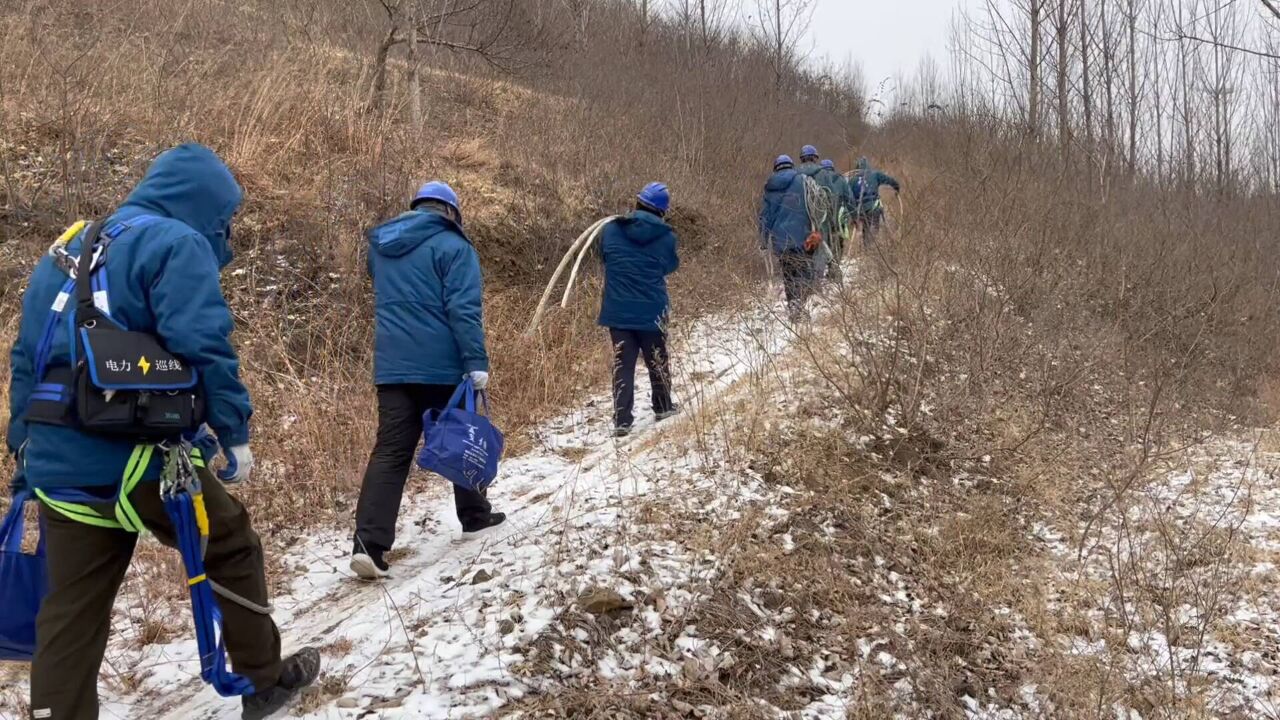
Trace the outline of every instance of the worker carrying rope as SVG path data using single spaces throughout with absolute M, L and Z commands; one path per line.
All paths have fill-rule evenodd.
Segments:
M 801 151 L 801 165 L 796 169 L 805 179 L 806 204 L 813 230 L 821 236 L 821 240 L 813 252 L 814 282 L 820 285 L 826 278 L 834 256 L 835 237 L 838 226 L 838 189 L 836 185 L 835 173 L 821 165 L 817 147 L 807 144 Z
M 900 183 L 893 177 L 873 167 L 865 156 L 857 161 L 856 169 L 848 176 L 854 201 L 857 224 L 862 234 L 862 242 L 864 249 L 874 247 L 877 236 L 883 224 L 885 215 L 879 189 L 886 184 L 897 194 L 901 191 Z M 901 216 L 901 198 L 899 194 L 899 216 Z
M 851 186 L 845 177 L 837 171 L 833 159 L 824 159 L 821 163 L 822 170 L 820 176 L 830 195 L 834 220 L 828 241 L 831 251 L 831 257 L 828 269 L 828 277 L 837 282 L 842 280 L 842 264 L 851 230 L 853 214 L 853 200 Z
M 781 155 L 774 162 L 774 172 L 766 182 L 758 218 L 758 228 L 762 246 L 775 259 L 782 281 L 790 319 L 796 323 L 808 318 L 806 303 L 813 291 L 815 282 L 813 256 L 821 243 L 820 218 L 814 215 L 821 209 L 811 206 L 809 200 L 815 196 L 808 188 L 807 177 L 798 173 L 790 156 Z
M 220 694 L 242 697 L 242 718 L 256 720 L 276 714 L 319 675 L 319 652 L 309 647 L 282 661 L 279 631 L 270 616 L 262 547 L 244 507 L 223 485 L 247 482 L 253 465 L 248 443 L 252 409 L 230 338 L 234 322 L 221 292 L 219 272 L 231 260 L 230 226 L 243 194 L 227 166 L 207 147 L 185 144 L 159 155 L 122 206 L 103 222 L 73 227 L 34 269 L 25 295 L 18 336 L 12 352 L 8 447 L 17 462 L 19 490 L 31 490 L 41 501 L 49 587 L 39 611 L 30 685 L 32 717 L 81 720 L 98 717 L 97 679 L 111 627 L 112 607 L 141 533 L 150 531 L 164 545 L 181 549 L 187 569 L 203 675 Z M 216 478 L 206 465 L 219 443 L 227 464 Z M 221 586 L 226 603 L 214 599 Z
M 647 185 L 638 193 L 634 211 L 625 217 L 610 216 L 594 223 L 571 245 L 546 288 L 529 329 L 533 333 L 542 317 L 548 300 L 562 274 L 572 259 L 573 267 L 561 301 L 562 307 L 566 304 L 582 263 L 596 239 L 600 238 L 600 254 L 604 268 L 604 285 L 598 324 L 608 329 L 614 357 L 613 374 L 614 436 L 623 438 L 631 433 L 634 425 L 634 379 L 637 360 L 643 358 L 650 380 L 652 405 L 655 421 L 660 422 L 677 414 L 680 410 L 672 399 L 670 366 L 667 337 L 670 303 L 666 278 L 679 268 L 676 233 L 664 219 L 670 208 L 670 192 L 665 184 L 654 182 Z

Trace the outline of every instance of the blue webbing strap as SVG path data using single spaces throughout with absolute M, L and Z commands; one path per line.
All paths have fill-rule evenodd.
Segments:
M 253 694 L 255 689 L 251 681 L 228 670 L 221 612 L 206 574 L 203 557 L 204 538 L 197 520 L 197 505 L 189 490 L 180 490 L 164 497 L 164 505 L 177 534 L 178 545 L 187 573 L 201 665 L 201 678 L 223 697 L 233 697 Z M 197 484 L 191 488 L 199 492 Z
M 35 376 L 38 382 L 43 379 L 53 342 L 60 313 L 55 311 L 51 308 L 44 327 L 35 357 Z M 65 296 L 63 308 L 65 309 L 65 303 L 70 301 L 70 294 L 74 289 L 75 280 L 71 279 L 66 282 L 59 293 L 59 297 Z

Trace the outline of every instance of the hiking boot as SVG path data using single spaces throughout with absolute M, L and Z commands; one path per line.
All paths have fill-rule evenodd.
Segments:
M 282 671 L 276 686 L 244 697 L 242 701 L 242 720 L 267 720 L 286 708 L 299 692 L 313 684 L 319 676 L 321 658 L 318 648 L 307 647 L 284 660 Z
M 473 539 L 484 535 L 488 531 L 501 525 L 506 521 L 506 514 L 499 512 L 491 512 L 484 515 L 464 521 L 462 525 L 462 539 L 467 540 Z
M 361 541 L 356 540 L 350 562 L 350 568 L 361 580 L 372 581 L 379 580 L 389 576 L 389 565 L 384 558 L 384 551 L 376 548 L 366 546 Z
M 673 404 L 669 409 L 661 412 L 655 410 L 655 417 L 656 421 L 660 422 L 680 414 L 683 411 L 681 407 Z
M 613 437 L 618 438 L 628 437 L 633 429 L 629 426 L 616 426 L 613 431 Z

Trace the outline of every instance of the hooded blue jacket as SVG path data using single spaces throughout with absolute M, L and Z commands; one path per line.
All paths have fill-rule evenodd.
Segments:
M 478 255 L 460 226 L 440 213 L 425 209 L 404 213 L 369 231 L 369 268 L 375 291 L 375 341 L 374 384 L 423 384 L 458 385 L 468 372 L 489 370 L 483 325 L 481 268 Z
M 811 231 L 804 191 L 803 176 L 794 169 L 784 169 L 773 174 L 766 183 L 758 223 L 759 231 L 763 242 L 776 254 L 791 252 L 803 252 L 805 240 Z
M 230 222 L 242 199 L 242 191 L 223 162 L 210 149 L 189 143 L 160 154 L 123 204 L 103 225 L 137 223 L 112 240 L 106 254 L 109 315 L 129 329 L 154 334 L 170 352 L 184 359 L 198 371 L 207 399 L 207 421 L 225 448 L 248 442 L 251 408 L 248 393 L 239 378 L 239 362 L 230 341 L 234 322 L 220 289 L 220 271 L 232 258 L 229 242 Z M 68 278 L 47 255 L 36 267 L 25 294 L 19 333 L 11 353 L 10 418 L 7 440 L 11 453 L 24 446 L 25 480 L 36 489 L 103 488 L 120 482 L 134 444 L 81 433 L 71 428 L 26 422 L 23 415 L 36 380 L 34 359 L 51 306 Z M 47 366 L 51 368 L 70 365 L 69 332 L 57 332 Z M 157 453 L 142 480 L 159 478 L 159 457 Z M 75 239 L 67 251 L 78 256 L 82 238 Z M 65 311 L 69 330 L 73 311 Z
M 851 193 L 854 197 L 854 206 L 861 212 L 867 212 L 874 208 L 880 199 L 880 186 L 889 185 L 895 192 L 900 190 L 900 184 L 896 179 L 881 171 L 872 167 L 866 157 L 862 157 L 857 162 L 856 169 L 850 178 Z
M 636 210 L 628 216 L 608 223 L 602 231 L 601 250 L 605 274 L 605 280 L 598 325 L 615 329 L 649 331 L 658 331 L 664 328 L 669 310 L 669 297 L 665 278 L 679 268 L 674 230 L 659 215 L 643 210 Z

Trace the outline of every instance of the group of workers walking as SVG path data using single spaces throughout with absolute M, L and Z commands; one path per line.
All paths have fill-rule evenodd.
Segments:
M 841 280 L 841 264 L 854 226 L 860 230 L 864 248 L 873 247 L 883 222 L 884 212 L 880 197 L 880 187 L 887 185 L 897 193 L 901 187 L 896 179 L 872 167 L 866 157 L 859 159 L 855 169 L 847 175 L 839 173 L 831 159 L 822 160 L 815 146 L 806 145 L 801 150 L 799 167 L 789 155 L 781 155 L 774 162 L 773 173 L 766 182 L 759 212 L 758 225 L 761 241 L 777 262 L 792 320 L 801 320 L 807 316 L 805 306 L 807 299 L 823 279 Z
M 242 687 L 243 719 L 261 720 L 277 713 L 320 674 L 320 653 L 312 646 L 282 658 L 280 632 L 270 616 L 263 548 L 246 509 L 226 488 L 248 481 L 253 469 L 249 424 L 253 410 L 231 339 L 233 319 L 221 289 L 220 272 L 231 260 L 231 225 L 243 192 L 224 162 L 207 147 L 186 143 L 160 154 L 124 202 L 105 221 L 71 229 L 35 268 L 24 297 L 19 333 L 12 350 L 8 449 L 17 463 L 14 491 L 33 492 L 40 502 L 50 586 L 39 611 L 31 679 L 31 717 L 40 720 L 84 720 L 98 717 L 97 675 L 107 647 L 113 605 L 141 532 L 150 531 L 163 544 L 179 548 L 181 529 L 167 509 L 176 471 L 188 466 L 201 499 L 203 575 L 191 578 L 192 585 L 208 581 L 221 597 L 222 644 Z M 350 568 L 361 579 L 386 578 L 406 482 L 428 410 L 443 410 L 463 380 L 483 391 L 490 383 L 482 307 L 483 288 L 478 253 L 465 233 L 460 199 L 445 182 L 428 182 L 413 197 L 408 211 L 368 231 L 368 264 L 375 295 L 374 383 L 377 391 L 378 428 L 357 504 Z M 638 193 L 633 212 L 604 226 L 600 251 L 605 273 L 599 324 L 608 330 L 613 350 L 613 434 L 621 438 L 633 431 L 635 363 L 642 358 L 649 373 L 654 419 L 661 422 L 681 410 L 672 398 L 667 332 L 670 303 L 665 279 L 679 267 L 676 234 L 665 218 L 672 202 L 667 186 L 652 182 Z M 851 215 L 863 224 L 864 242 L 872 242 L 878 222 L 878 187 L 898 183 L 862 163 L 847 179 L 806 146 L 799 169 L 784 155 L 766 185 L 760 233 L 779 261 L 791 306 L 801 308 L 819 270 L 838 272 L 844 241 L 840 220 Z M 483 493 L 454 486 L 456 511 L 464 539 L 498 527 L 506 520 Z M 160 398 L 190 398 L 189 407 L 159 403 Z M 210 468 L 219 449 L 226 462 L 216 475 Z M 821 188 L 827 203 L 816 202 L 808 181 Z M 174 383 L 190 369 L 192 381 Z
M 282 658 L 280 632 L 270 615 L 263 548 L 246 509 L 226 488 L 248 481 L 253 469 L 249 424 L 253 410 L 231 339 L 233 319 L 221 289 L 220 272 L 231 260 L 231 225 L 243 192 L 223 160 L 205 146 L 185 144 L 161 153 L 124 202 L 103 222 L 75 224 L 36 266 L 25 293 L 18 337 L 12 349 L 8 449 L 15 461 L 14 498 L 38 497 L 49 585 L 38 614 L 31 677 L 31 717 L 40 720 L 85 720 L 98 717 L 97 675 L 107 647 L 113 605 L 141 532 L 150 531 L 162 544 L 192 552 L 169 506 L 177 475 L 186 469 L 202 538 L 195 549 L 204 570 L 190 585 L 209 584 L 222 598 L 220 625 L 210 633 L 229 658 L 234 682 L 213 683 L 222 694 L 241 695 L 244 720 L 271 718 L 319 676 L 321 655 L 311 646 Z M 405 486 L 427 411 L 444 409 L 463 380 L 482 392 L 489 384 L 479 256 L 464 230 L 461 201 L 446 183 L 429 181 L 413 197 L 408 211 L 368 231 L 368 267 L 375 295 L 374 383 L 377 391 L 378 428 L 357 504 L 350 568 L 362 580 L 386 578 Z M 634 213 L 612 221 L 603 233 L 604 291 L 599 320 L 614 344 L 614 435 L 625 436 L 634 424 L 634 364 L 642 357 L 649 370 L 654 414 L 659 422 L 680 411 L 671 396 L 666 334 L 669 302 L 665 278 L 679 266 L 674 232 L 664 219 L 671 202 L 667 186 L 652 182 L 637 195 Z M 464 540 L 501 525 L 506 519 L 482 493 L 455 485 L 455 505 Z M 210 466 L 219 449 L 226 461 L 216 476 Z

